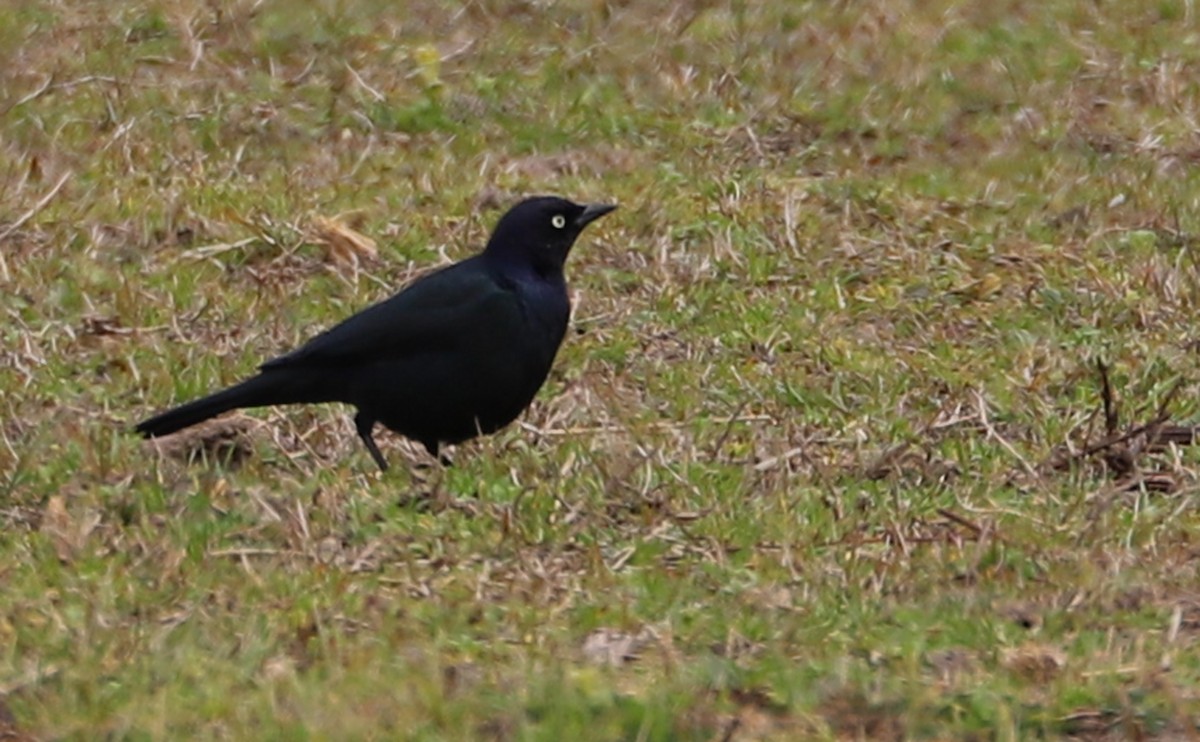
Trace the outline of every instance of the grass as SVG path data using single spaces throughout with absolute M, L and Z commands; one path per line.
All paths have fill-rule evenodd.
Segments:
M 1190 3 L 964 3 L 528 2 L 192 2 L 12 3 L 0 9 L 0 391 L 0 733 L 35 739 L 1035 739 L 1190 739 L 1200 733 L 1197 453 L 1187 441 L 1197 413 L 1197 177 L 1200 44 Z M 505 205 L 535 191 L 623 205 L 585 236 L 568 264 L 576 315 L 551 379 L 520 425 L 459 448 L 440 486 L 408 443 L 382 435 L 393 471 L 378 475 L 339 408 L 274 409 L 235 419 L 221 447 L 156 450 L 126 433 L 141 416 L 227 383 L 431 267 L 472 253 Z M 347 261 L 323 247 L 312 225 L 335 215 L 377 241 L 380 254 Z

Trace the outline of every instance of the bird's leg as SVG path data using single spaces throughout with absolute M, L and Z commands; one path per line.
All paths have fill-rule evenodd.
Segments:
M 426 448 L 427 452 L 445 468 L 451 467 L 453 463 L 452 459 L 445 453 L 439 453 L 440 449 L 439 441 L 423 441 L 422 445 Z
M 474 508 L 469 505 L 464 506 L 464 502 L 453 497 L 445 487 L 447 469 L 453 463 L 445 453 L 440 453 L 440 445 L 438 441 L 422 441 L 422 444 L 437 463 L 435 466 L 437 470 L 431 494 L 433 507 L 436 513 L 451 508 L 465 510 L 474 514 Z
M 356 414 L 354 419 L 356 430 L 374 460 L 382 471 L 386 472 L 388 468 L 388 464 L 376 444 L 373 438 L 372 432 L 375 422 L 375 420 L 365 415 L 361 411 Z

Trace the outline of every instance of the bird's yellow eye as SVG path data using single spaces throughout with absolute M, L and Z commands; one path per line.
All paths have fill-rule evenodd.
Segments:
M 562 215 L 554 215 L 551 220 L 552 225 L 556 228 L 560 229 L 564 228 L 566 224 L 566 218 Z

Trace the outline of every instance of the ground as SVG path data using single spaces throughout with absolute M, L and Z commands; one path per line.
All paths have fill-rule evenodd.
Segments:
M 1200 459 L 1192 443 L 1197 412 L 1200 35 L 1191 2 L 794 2 L 597 0 L 112 2 L 41 1 L 0 7 L 0 736 L 9 739 L 485 739 L 512 740 L 1193 739 L 1200 731 Z M 158 446 L 128 434 L 139 418 L 251 374 L 256 365 L 433 268 L 477 251 L 504 207 L 533 192 L 622 205 L 583 236 L 568 263 L 575 317 L 550 381 L 517 425 L 455 449 L 444 472 L 417 446 L 381 433 L 392 471 L 378 473 L 339 406 L 272 409 L 235 415 Z

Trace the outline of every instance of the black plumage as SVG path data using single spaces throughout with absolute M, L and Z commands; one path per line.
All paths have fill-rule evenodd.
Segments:
M 572 246 L 586 225 L 616 208 L 612 205 L 582 205 L 555 196 L 524 199 L 500 219 L 483 252 L 418 279 L 395 296 L 361 311 L 291 352 L 263 364 L 258 375 L 221 391 L 140 422 L 135 429 L 145 437 L 164 436 L 233 409 L 285 404 L 341 402 L 356 406 L 355 428 L 377 464 L 386 471 L 387 464 L 371 435 L 376 422 L 421 443 L 436 457 L 442 444 L 452 444 L 495 431 L 513 421 L 530 403 L 546 379 L 567 327 L 570 307 L 563 267 Z

